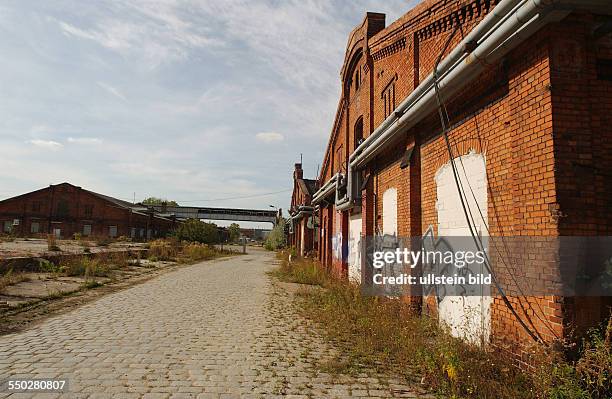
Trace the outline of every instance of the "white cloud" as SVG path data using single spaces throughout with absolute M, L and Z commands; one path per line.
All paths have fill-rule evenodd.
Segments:
M 6 170 L 37 171 L 29 174 L 33 187 L 26 187 L 24 176 L 3 176 L 3 189 L 19 190 L 67 180 L 104 193 L 133 197 L 133 192 L 191 201 L 249 195 L 253 193 L 275 192 L 291 186 L 292 148 L 304 153 L 304 167 L 309 177 L 315 175 L 328 139 L 340 92 L 339 70 L 342 64 L 348 34 L 363 18 L 365 11 L 395 11 L 395 17 L 408 10 L 413 0 L 391 0 L 387 1 L 357 0 L 347 3 L 340 0 L 225 0 L 221 2 L 193 0 L 114 0 L 101 6 L 99 2 L 42 2 L 35 8 L 28 1 L 0 5 L 1 30 L 17 40 L 0 40 L 0 53 L 13 62 L 0 64 L 4 95 L 0 104 L 0 158 L 12 167 Z M 212 206 L 265 207 L 272 203 L 285 209 L 289 194 L 282 193 L 269 197 L 205 203 Z M 290 144 L 287 151 L 278 152 L 278 147 Z M 97 151 L 97 144 L 103 142 L 105 151 Z M 260 145 L 255 153 L 248 143 Z
M 55 20 L 65 35 L 92 41 L 103 47 L 116 52 L 125 57 L 140 58 L 150 67 L 156 67 L 161 64 L 187 58 L 192 49 L 196 48 L 224 46 L 223 42 L 209 35 L 207 24 L 193 23 L 178 12 L 186 12 L 189 16 L 189 10 L 185 10 L 173 3 L 142 2 L 118 1 L 113 4 L 111 14 L 98 19 L 94 25 L 86 28 L 81 28 L 62 20 Z
M 255 134 L 256 139 L 260 141 L 267 142 L 271 142 L 282 141 L 284 140 L 284 136 L 282 134 L 275 132 L 263 132 Z
M 34 139 L 26 142 L 37 147 L 55 150 L 59 149 L 63 147 L 63 144 L 60 143 L 55 141 L 50 140 Z
M 78 144 L 98 144 L 102 143 L 102 139 L 97 138 L 93 137 L 69 137 L 67 140 L 68 142 Z
M 127 98 L 116 88 L 110 85 L 103 82 L 97 82 L 98 86 L 99 86 L 109 93 L 119 98 L 124 101 L 127 101 Z

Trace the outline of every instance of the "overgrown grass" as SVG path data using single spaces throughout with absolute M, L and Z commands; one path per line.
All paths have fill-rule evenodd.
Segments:
M 270 273 L 282 281 L 302 284 L 315 285 L 325 285 L 328 281 L 328 276 L 319 265 L 307 259 L 298 258 L 290 262 L 286 260 L 281 263 L 280 267 Z
M 55 235 L 53 234 L 48 234 L 47 237 L 47 242 L 48 250 L 54 252 L 61 251 L 61 249 L 57 244 L 57 239 Z
M 180 243 L 176 240 L 169 240 L 159 239 L 153 241 L 149 243 L 149 248 L 148 253 L 149 259 L 153 260 L 166 261 L 175 261 L 180 251 Z
M 153 241 L 149 244 L 148 259 L 154 261 L 171 261 L 183 263 L 189 263 L 217 258 L 217 257 L 230 255 L 237 253 L 229 249 L 221 250 L 210 245 L 192 242 L 181 242 L 174 238 L 169 239 L 161 239 Z
M 75 257 L 60 263 L 59 272 L 71 276 L 80 276 L 84 277 L 88 280 L 97 277 L 108 277 L 113 265 L 102 261 L 100 258 L 92 258 L 85 256 L 81 257 Z
M 608 324 L 607 332 L 594 333 L 585 343 L 581 358 L 575 363 L 567 362 L 557 353 L 542 349 L 538 362 L 541 366 L 528 375 L 513 366 L 511 360 L 498 353 L 489 352 L 453 337 L 432 318 L 416 314 L 409 304 L 398 299 L 362 296 L 358 286 L 331 278 L 313 261 L 299 259 L 288 262 L 286 253 L 282 264 L 273 274 L 284 281 L 322 285 L 324 290 L 305 290 L 298 297 L 297 303 L 303 315 L 319 324 L 328 337 L 342 349 L 342 356 L 321 366 L 324 371 L 347 373 L 358 372 L 364 369 L 376 369 L 405 377 L 408 381 L 419 382 L 436 392 L 451 398 L 548 398 L 552 399 L 589 398 L 612 398 L 610 380 L 612 368 L 610 345 L 612 324 Z
M 7 272 L 0 276 L 0 292 L 2 292 L 6 287 L 30 280 L 30 278 L 23 273 L 15 273 L 11 267 Z

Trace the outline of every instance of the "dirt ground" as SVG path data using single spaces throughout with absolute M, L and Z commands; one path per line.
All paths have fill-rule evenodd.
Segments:
M 5 287 L 0 295 L 0 304 L 6 302 L 8 306 L 4 305 L 0 310 L 0 335 L 11 333 L 22 330 L 45 319 L 50 316 L 64 313 L 107 294 L 147 281 L 155 277 L 186 265 L 170 262 L 152 262 L 145 260 L 141 260 L 139 265 L 134 265 L 112 271 L 114 275 L 107 277 L 96 277 L 95 281 L 101 285 L 90 288 L 85 287 L 86 280 L 82 277 L 75 277 L 57 276 L 50 273 L 24 273 L 30 280 Z
M 112 243 L 107 246 L 97 246 L 94 241 L 80 240 L 57 240 L 56 244 L 62 251 L 48 251 L 47 239 L 29 238 L 17 238 L 12 240 L 4 239 L 0 240 L 0 260 L 4 259 L 22 257 L 39 257 L 51 254 L 76 254 L 83 253 L 86 247 L 91 253 L 95 253 L 105 251 L 118 251 L 130 249 L 139 249 L 144 248 L 145 243 L 123 242 L 116 242 Z

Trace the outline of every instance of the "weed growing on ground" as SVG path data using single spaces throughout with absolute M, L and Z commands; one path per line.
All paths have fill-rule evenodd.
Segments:
M 316 263 L 308 259 L 299 258 L 289 262 L 288 260 L 282 261 L 281 266 L 270 273 L 282 281 L 302 284 L 315 285 L 325 285 L 328 281 L 327 273 Z
M 102 261 L 98 258 L 91 258 L 87 256 L 83 256 L 81 257 L 73 257 L 62 262 L 59 267 L 59 272 L 64 273 L 68 276 L 82 276 L 88 279 L 97 276 L 102 276 L 106 277 L 110 274 L 111 268 L 109 264 Z
M 94 280 L 89 280 L 91 281 L 86 281 L 83 285 L 84 288 L 87 289 L 94 289 L 103 285 L 102 283 Z
M 150 260 L 155 261 L 175 261 L 180 251 L 180 243 L 176 240 L 169 240 L 159 239 L 153 241 L 149 243 L 148 255 Z
M 53 234 L 48 234 L 47 237 L 47 242 L 48 250 L 51 251 L 58 252 L 56 251 L 61 251 L 61 249 L 57 244 L 57 239 L 55 235 Z
M 46 259 L 38 259 L 38 264 L 39 262 L 38 269 L 39 271 L 45 273 L 51 273 L 55 274 L 60 272 L 60 267 L 52 262 Z
M 31 279 L 23 273 L 15 273 L 11 267 L 7 272 L 0 276 L 0 292 L 2 292 L 6 287 L 17 284 L 21 282 L 30 281 Z
M 542 348 L 536 360 L 537 367 L 533 373 L 527 374 L 514 367 L 511 359 L 498 352 L 490 352 L 453 337 L 432 318 L 417 314 L 411 306 L 402 300 L 382 297 L 363 296 L 358 286 L 329 277 L 321 266 L 310 260 L 296 259 L 289 262 L 285 252 L 281 265 L 273 274 L 283 281 L 321 285 L 325 289 L 301 291 L 296 301 L 302 314 L 320 325 L 328 337 L 342 349 L 343 355 L 321 365 L 323 371 L 334 373 L 356 373 L 365 368 L 388 372 L 405 377 L 407 381 L 421 382 L 440 394 L 453 398 L 500 398 L 599 399 L 612 397 L 610 379 L 612 368 L 611 344 L 612 322 L 603 331 L 595 332 L 585 341 L 580 359 L 574 363 L 566 360 L 557 352 Z
M 148 259 L 152 261 L 174 261 L 182 263 L 188 263 L 212 259 L 224 255 L 235 254 L 235 252 L 226 249 L 222 250 L 218 249 L 211 245 L 192 242 L 181 242 L 174 238 L 168 239 L 161 239 L 153 241 L 149 244 Z

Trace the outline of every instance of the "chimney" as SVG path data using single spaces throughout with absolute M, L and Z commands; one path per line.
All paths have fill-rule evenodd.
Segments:
M 302 165 L 301 163 L 296 163 L 295 166 L 294 175 L 294 179 L 301 179 L 303 178 L 303 174 Z

